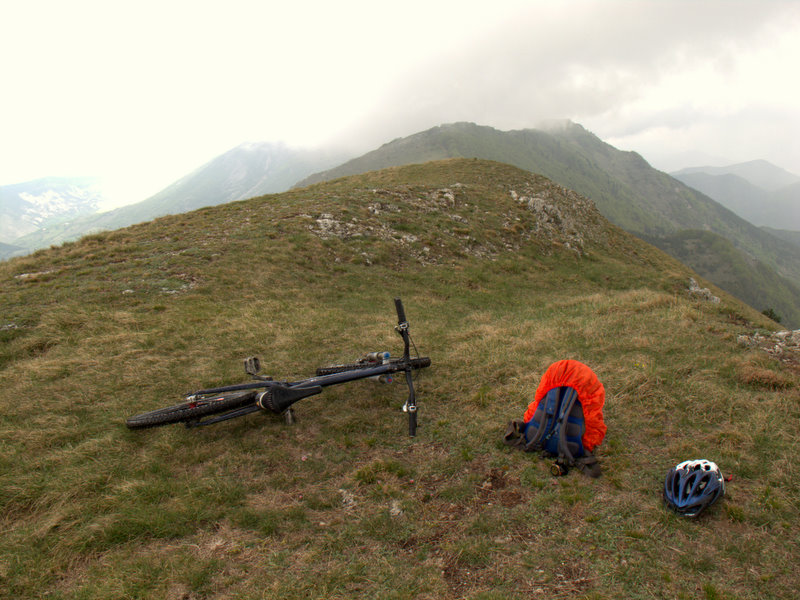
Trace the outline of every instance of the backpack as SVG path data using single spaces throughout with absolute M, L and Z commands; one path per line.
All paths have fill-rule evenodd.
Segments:
M 602 441 L 607 430 L 602 413 L 605 397 L 604 388 L 590 368 L 582 363 L 572 360 L 563 360 L 552 364 L 542 378 L 533 401 L 529 405 L 521 421 L 510 421 L 503 439 L 505 444 L 529 452 L 539 451 L 543 456 L 557 458 L 551 469 L 553 475 L 565 475 L 571 467 L 577 467 L 590 477 L 600 477 L 601 471 L 593 451 Z

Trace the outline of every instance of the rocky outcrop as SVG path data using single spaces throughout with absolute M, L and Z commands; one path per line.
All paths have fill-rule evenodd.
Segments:
M 757 331 L 751 334 L 743 334 L 738 336 L 737 343 L 745 347 L 761 349 L 773 357 L 784 362 L 796 363 L 800 362 L 800 330 L 786 330 L 769 334 Z
M 720 302 L 720 298 L 712 294 L 712 292 L 707 288 L 702 288 L 699 286 L 694 278 L 689 278 L 689 287 L 688 292 L 690 296 L 717 304 Z
M 307 228 L 322 239 L 387 241 L 399 247 L 405 255 L 427 264 L 449 260 L 454 254 L 494 259 L 501 253 L 518 251 L 524 246 L 535 245 L 542 254 L 551 254 L 558 249 L 570 251 L 579 257 L 584 256 L 592 245 L 607 243 L 609 224 L 599 213 L 591 200 L 541 177 L 530 176 L 522 181 L 504 182 L 494 185 L 456 182 L 444 187 L 421 188 L 403 185 L 362 190 L 352 194 L 346 212 L 330 211 L 301 215 L 310 221 Z M 408 223 L 422 220 L 429 225 L 425 228 L 409 227 Z

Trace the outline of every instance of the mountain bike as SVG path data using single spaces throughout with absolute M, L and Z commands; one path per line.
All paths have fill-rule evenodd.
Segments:
M 415 436 L 417 427 L 417 407 L 414 383 L 414 371 L 429 367 L 431 362 L 429 357 L 419 357 L 409 331 L 409 327 L 402 302 L 398 297 L 394 300 L 398 321 L 395 329 L 404 343 L 403 357 L 391 358 L 388 352 L 367 352 L 356 361 L 346 364 L 332 365 L 317 369 L 315 376 L 297 381 L 276 381 L 271 377 L 259 374 L 261 366 L 258 357 L 252 356 L 244 359 L 245 372 L 258 381 L 207 389 L 202 389 L 186 395 L 183 402 L 174 406 L 155 410 L 129 417 L 126 421 L 126 426 L 131 429 L 151 428 L 174 423 L 183 423 L 188 427 L 206 426 L 259 411 L 283 415 L 286 422 L 291 424 L 295 419 L 293 405 L 300 400 L 321 393 L 323 388 L 362 379 L 372 378 L 385 383 L 390 383 L 394 373 L 404 373 L 409 392 L 402 410 L 408 414 L 409 436 Z M 411 356 L 412 346 L 416 357 Z

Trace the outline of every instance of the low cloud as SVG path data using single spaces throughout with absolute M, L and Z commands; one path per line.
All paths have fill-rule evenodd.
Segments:
M 785 107 L 786 98 L 798 98 L 793 70 L 800 60 L 796 31 L 800 28 L 800 6 L 786 2 L 677 2 L 568 2 L 546 7 L 539 4 L 473 39 L 463 40 L 458 52 L 431 59 L 386 91 L 372 111 L 349 132 L 368 146 L 445 122 L 467 120 L 504 129 L 532 127 L 543 119 L 568 118 L 585 125 L 601 137 L 633 145 L 627 148 L 651 153 L 659 143 L 675 152 L 691 150 L 694 144 L 710 153 L 728 150 L 733 160 L 740 160 L 745 140 L 759 140 L 747 150 L 795 169 L 800 171 L 800 159 L 788 153 L 779 123 L 796 123 L 800 108 Z
M 100 0 L 44 1 L 40 4 L 12 3 L 0 7 L 0 19 L 7 25 L 0 52 L 16 59 L 0 64 L 6 94 L 0 118 L 0 156 L 6 184 L 30 176 L 115 173 L 121 181 L 135 180 L 146 186 L 166 185 L 208 160 L 245 141 L 282 141 L 295 146 L 342 144 L 356 153 L 443 123 L 469 121 L 506 130 L 533 127 L 549 119 L 572 119 L 622 149 L 640 151 L 645 157 L 699 151 L 739 160 L 763 158 L 800 173 L 799 145 L 790 137 L 800 121 L 796 67 L 800 60 L 800 3 L 780 0 L 635 2 L 628 0 L 508 0 L 473 4 L 452 0 L 412 0 L 393 6 L 366 0 L 346 0 L 326 5 L 304 0 L 285 4 L 229 0 L 221 10 L 183 0 L 167 3 L 145 0 L 124 15 Z

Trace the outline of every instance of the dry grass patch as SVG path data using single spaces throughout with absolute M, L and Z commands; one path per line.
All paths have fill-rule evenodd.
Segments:
M 797 376 L 788 372 L 777 370 L 774 365 L 764 365 L 763 359 L 753 360 L 752 357 L 739 360 L 734 366 L 737 381 L 743 385 L 758 389 L 759 388 L 774 390 L 785 390 L 793 388 L 797 385 Z

